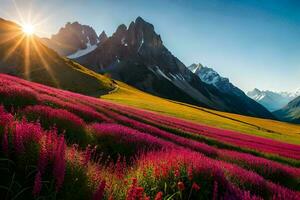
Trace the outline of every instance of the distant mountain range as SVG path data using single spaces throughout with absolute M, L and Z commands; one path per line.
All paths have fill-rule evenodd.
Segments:
M 116 31 L 112 36 L 108 37 L 103 33 L 90 45 L 83 45 L 91 40 L 85 39 L 82 45 L 75 45 L 72 51 L 66 51 L 64 46 L 70 46 L 69 41 L 66 45 L 48 46 L 59 52 L 68 52 L 60 55 L 71 57 L 77 62 L 99 73 L 103 73 L 110 74 L 112 78 L 123 81 L 142 90 L 162 97 L 218 110 L 266 118 L 273 118 L 273 116 L 268 110 L 245 95 L 237 88 L 232 93 L 228 91 L 225 92 L 216 87 L 201 80 L 201 78 L 192 72 L 177 58 L 165 47 L 161 38 L 155 31 L 153 25 L 145 21 L 139 16 L 135 21 L 130 23 L 129 27 L 123 24 L 118 27 Z M 49 39 L 48 44 L 56 43 L 57 38 L 66 38 L 59 40 L 61 43 L 72 40 L 64 37 L 78 38 L 76 43 L 81 44 L 82 28 L 78 28 L 79 23 L 68 23 L 65 28 L 61 29 L 57 34 Z M 93 45 L 97 45 L 96 48 L 90 51 L 85 51 L 80 57 L 70 56 L 78 51 L 86 50 Z M 64 33 L 68 30 L 73 33 Z M 80 26 L 86 27 L 84 24 Z M 88 37 L 84 35 L 84 38 Z M 94 33 L 94 31 L 89 32 Z
M 193 64 L 187 67 L 195 74 L 204 82 L 215 87 L 216 88 L 221 92 L 230 95 L 232 95 L 236 96 L 243 102 L 242 106 L 248 107 L 252 107 L 253 109 L 257 109 L 257 108 L 253 106 L 257 106 L 257 105 L 254 100 L 250 99 L 242 90 L 235 86 L 230 82 L 228 78 L 223 77 L 217 72 L 213 69 L 208 67 L 206 67 L 199 63 L 200 64 Z
M 281 121 L 286 121 L 296 123 L 300 123 L 300 96 L 290 102 L 284 107 L 281 109 L 274 112 L 274 115 L 278 117 L 278 119 L 283 120 Z
M 262 91 L 256 88 L 252 91 L 247 92 L 247 94 L 248 96 L 264 106 L 270 111 L 272 112 L 282 108 L 288 104 L 291 101 L 297 97 L 300 96 L 300 90 L 292 93 L 293 92 L 276 92 L 265 90 L 267 91 Z
M 41 39 L 35 36 L 25 36 L 20 27 L 14 23 L 0 18 L 0 73 L 5 73 L 43 84 L 88 95 L 97 96 L 107 93 L 115 88 L 114 83 L 109 79 L 101 75 L 97 74 L 70 60 L 62 57 L 52 50 L 41 43 Z

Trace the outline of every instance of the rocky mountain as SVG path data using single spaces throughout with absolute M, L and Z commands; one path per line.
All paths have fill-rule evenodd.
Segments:
M 256 88 L 254 90 L 247 92 L 247 95 L 251 98 L 264 106 L 270 111 L 272 112 L 280 109 L 287 105 L 287 104 L 298 96 L 298 92 L 290 93 L 292 92 L 275 92 L 267 90 L 266 91 L 262 91 Z
M 260 106 L 253 100 L 246 95 L 242 90 L 235 86 L 230 82 L 228 78 L 223 77 L 217 72 L 213 69 L 208 67 L 206 67 L 199 63 L 200 64 L 193 64 L 189 66 L 188 65 L 188 69 L 198 76 L 202 81 L 217 88 L 220 92 L 233 96 L 240 99 L 240 101 L 245 103 L 243 104 L 247 106 L 248 107 L 256 107 L 258 110 Z
M 104 94 L 114 89 L 114 85 L 111 80 L 108 79 L 87 69 L 71 60 L 61 57 L 54 51 L 50 49 L 41 43 L 39 38 L 33 35 L 32 36 L 24 35 L 20 27 L 14 23 L 0 18 L 0 73 L 4 73 L 16 76 L 28 80 L 63 89 L 85 94 L 90 95 L 99 95 Z
M 227 93 L 221 92 L 215 87 L 202 81 L 198 76 L 193 73 L 177 58 L 165 47 L 160 35 L 156 33 L 153 25 L 145 21 L 139 16 L 135 21 L 130 23 L 128 27 L 123 24 L 118 27 L 116 31 L 111 37 L 105 38 L 105 41 L 101 44 L 93 51 L 74 60 L 91 69 L 99 73 L 108 73 L 115 79 L 123 81 L 144 91 L 166 98 L 215 109 L 225 111 L 242 114 L 267 118 L 273 118 L 273 115 L 262 106 L 253 101 L 246 102 L 237 96 Z
M 225 93 L 234 94 L 238 96 L 245 96 L 244 92 L 230 82 L 228 78 L 223 77 L 218 74 L 214 69 L 206 67 L 199 63 L 200 64 L 193 64 L 188 67 L 188 69 L 189 69 L 195 74 L 204 82 L 211 85 L 215 86 L 218 90 Z
M 281 121 L 286 121 L 296 123 L 300 123 L 300 96 L 290 102 L 284 107 L 281 109 L 274 112 L 274 115 L 278 117 L 278 119 L 283 120 Z
M 53 35 L 50 39 L 43 38 L 43 42 L 49 47 L 56 51 L 62 56 L 66 56 L 70 58 L 76 58 L 84 55 L 96 49 L 97 45 L 100 41 L 100 39 L 104 40 L 107 36 L 103 33 L 98 37 L 95 31 L 92 27 L 86 25 L 82 25 L 77 22 L 72 23 L 67 23 L 64 27 L 60 29 L 58 33 Z
M 102 31 L 101 35 L 100 33 L 98 40 L 99 38 L 99 45 L 103 44 L 108 38 L 108 37 L 105 32 L 106 31 Z

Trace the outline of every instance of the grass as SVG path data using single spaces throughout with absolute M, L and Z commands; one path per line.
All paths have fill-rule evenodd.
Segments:
M 41 43 L 39 38 L 35 37 L 23 37 L 23 33 L 18 25 L 11 22 L 0 19 L 0 59 L 0 72 L 16 76 L 28 80 L 50 86 L 83 94 L 93 96 L 98 96 L 107 93 L 115 88 L 114 83 L 109 79 L 103 75 L 97 74 L 78 64 L 66 58 L 62 58 L 58 54 Z M 3 42 L 6 38 L 14 38 L 8 40 Z M 31 52 L 29 53 L 23 53 L 25 52 Z
M 37 100 L 34 106 L 28 104 L 24 109 L 21 101 L 14 101 L 12 106 L 19 109 L 6 109 L 0 106 L 0 175 L 6 179 L 0 182 L 0 189 L 6 197 L 10 198 L 35 199 L 133 199 L 185 199 L 249 199 L 256 196 L 266 199 L 299 199 L 299 168 L 279 163 L 272 158 L 263 158 L 246 153 L 241 153 L 244 149 L 223 150 L 224 146 L 219 146 L 214 142 L 204 141 L 210 144 L 203 144 L 192 134 L 174 130 L 182 128 L 180 120 L 158 118 L 157 124 L 141 122 L 137 114 L 131 109 L 94 98 L 48 87 L 0 74 L 3 83 L 0 88 L 14 89 L 18 87 L 20 91 L 34 90 Z M 77 130 L 92 136 L 92 141 L 84 145 L 73 143 L 69 134 L 76 132 L 76 138 L 82 133 Z M 84 121 L 85 117 L 79 118 L 72 110 L 71 104 L 77 107 L 84 114 L 99 113 L 94 117 L 100 120 Z M 286 143 L 277 148 L 277 153 L 284 151 Z M 45 100 L 51 105 L 57 105 L 53 107 L 43 105 Z M 296 149 L 287 151 L 299 155 Z M 104 120 L 101 114 L 106 116 L 111 120 Z M 12 90 L 12 94 L 19 95 L 18 91 Z M 31 95 L 24 95 L 24 99 L 31 98 Z M 85 138 L 79 138 L 79 142 L 83 142 Z M 265 144 L 261 138 L 257 142 Z M 20 117 L 22 113 L 26 113 L 25 117 Z M 225 140 L 219 139 L 220 145 Z M 54 123 L 57 128 L 51 128 Z M 166 119 L 171 122 L 165 124 Z M 150 115 L 145 113 L 141 116 Z M 291 155 L 287 154 L 286 159 Z
M 264 119 L 246 116 L 229 113 L 221 112 L 204 108 L 182 103 L 169 100 L 154 96 L 143 92 L 121 82 L 118 82 L 118 89 L 106 95 L 101 96 L 101 98 L 118 103 L 124 104 L 168 115 L 204 124 L 215 127 L 237 131 L 247 134 L 259 136 L 276 140 L 293 144 L 300 144 L 300 125 L 293 124 L 272 120 Z

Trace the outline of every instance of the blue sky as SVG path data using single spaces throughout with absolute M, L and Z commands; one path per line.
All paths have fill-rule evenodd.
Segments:
M 156 30 L 161 35 L 164 42 L 171 52 L 187 65 L 199 62 L 214 69 L 224 76 L 229 77 L 232 82 L 245 91 L 255 88 L 279 91 L 291 91 L 300 88 L 300 1 L 296 0 L 187 0 L 154 0 L 150 1 L 142 0 L 63 0 L 53 0 L 49 1 L 39 0 L 1 0 L 0 17 L 13 20 L 20 20 L 13 2 L 15 3 L 22 16 L 27 19 L 31 10 L 32 18 L 36 17 L 38 21 L 44 21 L 38 28 L 40 36 L 49 36 L 55 32 L 68 21 L 78 21 L 83 24 L 91 25 L 99 33 L 104 29 L 110 36 L 121 22 L 127 25 L 139 15 L 154 25 Z

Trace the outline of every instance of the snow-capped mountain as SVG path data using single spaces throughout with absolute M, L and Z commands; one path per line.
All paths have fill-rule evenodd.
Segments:
M 263 105 L 269 110 L 272 112 L 276 110 L 280 109 L 287 105 L 287 104 L 298 96 L 300 95 L 300 91 L 290 92 L 275 92 L 267 90 L 266 91 L 262 91 L 256 88 L 254 90 L 247 92 L 247 95 L 254 100 Z
M 234 94 L 239 96 L 243 96 L 245 95 L 243 91 L 238 88 L 231 83 L 228 78 L 223 77 L 213 69 L 208 67 L 206 67 L 199 63 L 200 64 L 193 64 L 188 67 L 189 71 L 190 70 L 199 77 L 202 81 L 206 83 L 214 86 L 220 91 L 224 93 L 228 93 L 230 94 L 234 93 Z
M 47 46 L 51 48 L 57 52 L 62 56 L 66 56 L 73 59 L 87 54 L 96 49 L 98 44 L 100 41 L 100 37 L 98 37 L 95 31 L 92 27 L 86 25 L 82 25 L 77 22 L 72 23 L 66 23 L 65 27 L 61 28 L 57 34 L 53 35 L 50 39 L 44 37 L 42 40 Z M 102 40 L 106 36 L 105 33 L 102 33 L 101 38 Z
M 222 93 L 227 94 L 225 95 L 233 96 L 237 98 L 242 102 L 239 106 L 251 108 L 252 109 L 258 105 L 256 104 L 260 105 L 252 99 L 247 96 L 242 90 L 235 86 L 230 82 L 228 78 L 223 77 L 217 72 L 213 69 L 208 67 L 206 67 L 199 63 L 200 64 L 193 64 L 188 67 L 188 69 L 196 75 L 204 82 L 214 87 Z
M 278 94 L 284 95 L 282 96 L 288 97 L 294 99 L 295 99 L 295 98 L 300 96 L 300 88 L 298 89 L 297 89 L 291 92 L 281 92 Z

